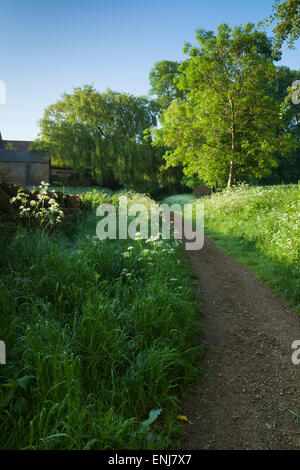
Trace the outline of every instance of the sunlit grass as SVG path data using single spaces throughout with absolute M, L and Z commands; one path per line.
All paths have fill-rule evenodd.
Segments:
M 300 314 L 300 185 L 293 185 L 266 187 L 250 187 L 245 184 L 234 188 L 199 199 L 195 202 L 204 203 L 205 211 L 205 231 L 207 235 L 211 236 L 220 247 L 238 261 L 251 269 L 262 280 L 288 299 L 291 304 Z M 180 194 L 177 201 L 181 200 Z
M 170 206 L 174 204 L 179 204 L 183 207 L 185 204 L 189 204 L 197 200 L 197 196 L 196 196 L 192 194 L 179 194 L 170 196 L 164 198 L 162 202 L 165 203 L 166 203 Z

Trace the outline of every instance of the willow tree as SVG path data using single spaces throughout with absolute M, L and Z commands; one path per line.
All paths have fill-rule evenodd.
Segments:
M 292 139 L 284 130 L 284 126 L 280 119 L 280 101 L 274 96 L 273 89 L 275 85 L 276 71 L 272 58 L 272 42 L 263 31 L 255 28 L 253 24 L 231 28 L 223 23 L 216 33 L 199 29 L 196 34 L 198 44 L 195 48 L 186 43 L 184 51 L 190 56 L 179 68 L 180 73 L 174 81 L 185 97 L 184 101 L 178 99 L 173 101 L 169 107 L 161 116 L 162 128 L 156 131 L 156 143 L 167 145 L 169 149 L 165 156 L 168 165 L 174 166 L 183 164 L 185 174 L 189 176 L 196 175 L 209 185 L 231 185 L 241 180 L 253 180 L 267 175 L 272 167 L 277 165 L 275 151 L 284 154 L 290 148 Z
M 92 176 L 99 184 L 108 185 L 134 185 L 144 179 L 151 177 L 155 178 L 155 173 L 161 163 L 157 161 L 157 152 L 153 151 L 150 144 L 143 140 L 145 129 L 156 125 L 157 104 L 145 97 L 136 97 L 128 94 L 115 92 L 108 90 L 104 93 L 100 93 L 91 86 L 86 85 L 75 89 L 72 94 L 64 94 L 61 99 L 46 109 L 40 123 L 40 138 L 34 144 L 34 148 L 41 149 L 49 154 L 54 165 L 71 167 L 80 174 L 89 171 Z

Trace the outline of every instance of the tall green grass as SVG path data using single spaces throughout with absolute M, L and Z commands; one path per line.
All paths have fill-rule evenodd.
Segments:
M 165 197 L 162 201 L 162 203 L 166 203 L 170 206 L 174 204 L 178 204 L 182 206 L 182 207 L 186 204 L 190 204 L 197 200 L 197 196 L 196 196 L 192 194 L 178 194 L 174 195 Z
M 113 191 L 112 190 L 108 188 L 104 188 L 97 186 L 79 186 L 63 185 L 65 184 L 58 185 L 52 184 L 49 186 L 49 190 L 59 191 L 64 193 L 65 194 L 73 195 L 80 194 L 84 195 L 86 193 L 91 192 L 95 192 L 99 194 L 104 193 L 112 195 Z M 39 186 L 37 185 L 34 186 L 32 185 L 26 187 L 29 189 L 38 190 L 39 190 Z
M 1 247 L 0 272 L 0 338 L 6 342 L 7 364 L 0 366 L 0 449 L 148 449 L 176 447 L 179 431 L 177 416 L 185 389 L 197 374 L 196 360 L 200 349 L 196 347 L 195 335 L 199 327 L 197 316 L 198 305 L 191 285 L 190 272 L 182 249 L 176 241 L 107 240 L 101 241 L 95 236 L 97 219 L 94 210 L 89 212 L 70 228 L 50 234 L 22 230 L 9 242 L 3 240 Z M 85 196 L 90 208 L 107 197 L 93 191 Z M 131 194 L 132 199 L 142 199 Z
M 176 195 L 166 198 L 162 201 L 170 204 L 179 204 L 183 208 L 186 203 L 203 203 L 205 210 L 205 233 L 214 239 L 217 244 L 227 253 L 249 268 L 264 282 L 274 288 L 276 292 L 286 296 L 291 306 L 300 314 L 300 185 L 292 185 L 253 187 L 243 184 L 236 187 L 205 197 L 196 200 L 194 195 Z

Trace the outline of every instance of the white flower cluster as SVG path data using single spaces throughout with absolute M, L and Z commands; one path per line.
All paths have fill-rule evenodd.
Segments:
M 152 236 L 144 242 L 150 244 L 149 248 L 143 248 L 141 242 L 140 233 L 136 233 L 135 240 L 139 243 L 135 246 L 129 246 L 122 254 L 123 258 L 128 258 L 135 254 L 138 254 L 137 261 L 146 261 L 148 265 L 153 265 L 153 256 L 158 255 L 159 257 L 162 253 L 175 254 L 175 248 L 181 243 L 177 240 L 161 239 L 162 235 L 160 232 L 156 236 Z
M 22 218 L 26 218 L 30 226 L 30 221 L 33 219 L 39 222 L 40 226 L 45 228 L 49 226 L 54 226 L 58 223 L 60 223 L 64 214 L 56 200 L 58 196 L 55 191 L 51 191 L 51 198 L 48 192 L 49 183 L 41 182 L 39 195 L 38 193 L 36 201 L 35 199 L 29 200 L 29 194 L 20 191 L 17 196 L 10 199 L 11 204 L 17 203 L 18 205 L 20 215 Z

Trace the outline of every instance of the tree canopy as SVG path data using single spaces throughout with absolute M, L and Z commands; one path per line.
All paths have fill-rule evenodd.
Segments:
M 300 78 L 300 71 L 291 70 L 287 67 L 282 66 L 277 67 L 276 82 L 276 86 L 274 89 L 274 94 L 281 103 L 281 117 L 284 124 L 285 131 L 292 135 L 298 143 L 297 147 L 292 149 L 285 158 L 280 158 L 280 154 L 277 154 L 278 160 L 278 167 L 267 177 L 263 179 L 263 183 L 270 184 L 276 184 L 284 182 L 291 183 L 297 183 L 300 179 L 300 106 L 295 103 L 292 96 L 295 94 L 295 89 L 292 85 Z
M 151 88 L 149 92 L 150 95 L 156 95 L 157 101 L 162 109 L 164 109 L 168 107 L 174 99 L 183 97 L 183 94 L 181 90 L 179 90 L 175 83 L 175 78 L 179 75 L 179 70 L 178 70 L 180 63 L 175 61 L 163 60 L 164 61 L 157 62 L 151 70 L 149 75 L 149 79 Z
M 64 94 L 61 99 L 46 109 L 43 117 L 40 122 L 41 132 L 41 138 L 35 142 L 34 148 L 46 151 L 51 157 L 52 163 L 61 166 L 70 166 L 81 174 L 88 170 L 98 183 L 104 185 L 132 185 L 139 186 L 146 181 L 151 182 L 159 168 L 161 164 L 161 154 L 153 149 L 149 140 L 144 140 L 145 129 L 156 125 L 158 106 L 156 102 L 145 97 L 137 97 L 128 94 L 115 92 L 108 90 L 104 93 L 100 93 L 91 86 L 86 85 L 75 89 L 72 94 Z
M 282 2 L 280 0 L 276 0 L 276 1 L 273 7 L 274 13 L 271 17 L 271 22 L 277 22 L 276 26 L 274 27 L 275 41 L 276 39 L 275 48 L 280 49 L 286 40 L 289 48 L 294 48 L 294 43 L 300 36 L 300 4 L 299 0 L 289 0 Z
M 189 56 L 179 67 L 179 75 L 174 80 L 177 87 L 183 94 L 185 99 L 176 98 L 160 117 L 162 128 L 155 131 L 156 145 L 165 144 L 170 148 L 165 156 L 168 165 L 175 166 L 182 163 L 186 175 L 196 175 L 208 185 L 224 185 L 227 180 L 228 187 L 240 180 L 255 180 L 269 174 L 271 168 L 277 165 L 276 152 L 283 155 L 287 153 L 295 143 L 290 133 L 284 132 L 284 120 L 280 118 L 280 101 L 274 93 L 276 85 L 276 69 L 272 57 L 273 52 L 272 41 L 265 33 L 251 24 L 231 28 L 223 23 L 216 33 L 199 29 L 196 34 L 198 44 L 195 48 L 186 43 L 184 51 Z

